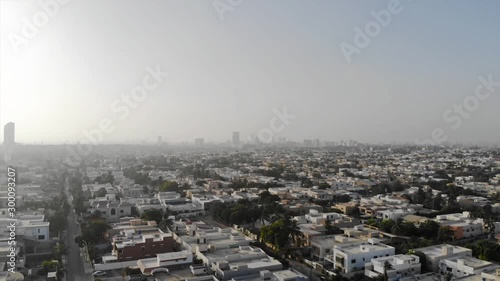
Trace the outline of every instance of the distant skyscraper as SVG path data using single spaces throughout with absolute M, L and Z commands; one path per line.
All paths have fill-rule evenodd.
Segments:
M 203 145 L 204 143 L 204 139 L 202 138 L 195 138 L 195 145 Z
M 232 144 L 235 145 L 239 145 L 240 141 L 240 133 L 238 132 L 233 132 L 232 135 Z
M 4 139 L 3 144 L 6 145 L 11 145 L 15 144 L 15 124 L 11 122 L 8 122 L 4 127 Z
M 160 136 L 158 136 L 158 144 L 162 144 L 162 137 Z
M 320 139 L 314 139 L 313 143 L 314 141 L 314 147 L 320 147 L 321 145 Z

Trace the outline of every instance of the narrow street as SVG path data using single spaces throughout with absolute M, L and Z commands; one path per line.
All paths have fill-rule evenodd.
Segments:
M 79 253 L 81 253 L 80 249 L 73 239 L 79 234 L 78 225 L 75 212 L 72 203 L 72 197 L 70 196 L 69 187 L 68 183 L 66 183 L 66 192 L 68 196 L 68 200 L 71 207 L 70 212 L 67 217 L 67 233 L 66 238 L 67 252 L 66 277 L 66 281 L 89 281 L 93 280 L 92 274 L 86 274 L 84 269 L 83 260 Z

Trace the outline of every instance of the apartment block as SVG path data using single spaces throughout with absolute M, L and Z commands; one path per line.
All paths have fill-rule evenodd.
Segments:
M 368 242 L 363 242 L 358 244 L 341 246 L 335 246 L 334 249 L 333 259 L 334 267 L 344 273 L 348 273 L 365 269 L 365 264 L 378 257 L 391 256 L 395 254 L 395 248 L 384 244 L 380 243 L 378 239 L 369 239 Z
M 372 278 L 374 278 L 380 275 L 387 274 L 388 281 L 395 281 L 405 277 L 412 276 L 416 274 L 420 274 L 421 270 L 421 266 L 419 257 L 414 255 L 394 255 L 396 256 L 383 257 L 372 259 L 371 262 L 366 264 L 365 269 L 365 276 Z M 386 264 L 390 265 L 389 268 L 386 268 Z
M 445 244 L 440 244 L 442 245 L 437 245 L 426 247 L 414 249 L 415 252 L 421 252 L 425 255 L 426 259 L 427 267 L 435 272 L 439 272 L 440 268 L 440 264 L 441 260 L 456 258 L 472 257 L 472 250 L 470 249 L 458 246 L 454 246 Z

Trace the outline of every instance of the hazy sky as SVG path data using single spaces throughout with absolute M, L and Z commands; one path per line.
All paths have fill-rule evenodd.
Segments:
M 274 115 L 273 109 L 286 107 L 288 112 L 297 116 L 277 135 L 293 139 L 318 138 L 325 140 L 352 139 L 369 142 L 413 141 L 430 137 L 432 131 L 439 126 L 452 141 L 483 141 L 500 142 L 500 86 L 489 98 L 480 101 L 473 112 L 458 125 L 457 113 L 449 113 L 454 122 L 443 120 L 443 114 L 472 95 L 479 84 L 478 77 L 492 75 L 492 81 L 500 81 L 499 1 L 401 1 L 399 14 L 392 14 L 390 22 L 348 63 L 340 47 L 342 41 L 354 46 L 355 27 L 362 28 L 375 19 L 371 11 L 387 10 L 389 1 L 280 1 L 244 0 L 220 16 L 212 1 L 67 0 L 31 38 L 22 35 L 27 23 L 43 10 L 38 1 L 16 0 L 1 0 L 0 49 L 0 123 L 15 122 L 18 142 L 74 142 L 85 139 L 84 130 L 96 129 L 103 118 L 109 118 L 115 127 L 113 132 L 104 134 L 104 142 L 154 140 L 160 135 L 168 141 L 191 141 L 196 137 L 203 137 L 208 141 L 230 140 L 232 131 L 240 131 L 242 140 L 268 127 Z M 114 102 L 140 84 L 148 73 L 146 69 L 158 67 L 170 75 L 125 117 L 110 108 Z M 24 38 L 17 51 L 11 40 Z M 226 5 L 235 0 L 219 0 Z

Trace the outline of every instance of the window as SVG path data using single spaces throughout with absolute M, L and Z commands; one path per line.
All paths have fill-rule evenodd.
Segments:
M 40 229 L 37 229 L 38 233 L 40 233 Z
M 45 239 L 45 235 L 39 235 L 38 238 L 38 240 L 44 240 Z
M 352 264 L 356 263 L 356 259 L 352 259 L 351 262 Z
M 120 213 L 124 213 L 124 210 L 120 210 Z

